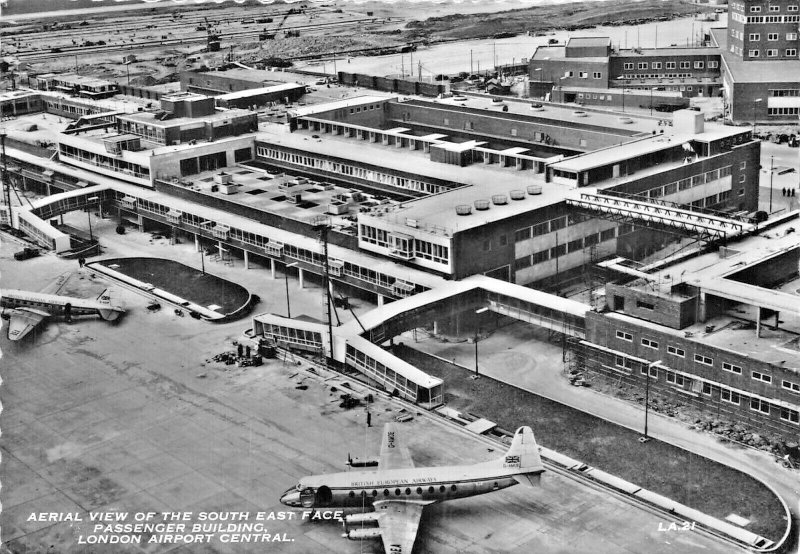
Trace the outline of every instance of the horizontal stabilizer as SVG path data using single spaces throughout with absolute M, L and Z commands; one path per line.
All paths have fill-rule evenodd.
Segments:
M 121 313 L 118 309 L 99 309 L 98 312 L 101 318 L 106 321 L 115 321 L 120 317 Z
M 541 472 L 534 472 L 530 473 L 520 474 L 514 476 L 514 478 L 518 483 L 526 486 L 533 487 L 540 486 L 541 478 Z

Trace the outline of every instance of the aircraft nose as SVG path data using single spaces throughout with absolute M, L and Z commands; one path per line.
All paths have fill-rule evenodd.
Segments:
M 290 490 L 283 494 L 280 499 L 280 502 L 285 505 L 291 507 L 300 507 L 300 493 L 295 490 Z

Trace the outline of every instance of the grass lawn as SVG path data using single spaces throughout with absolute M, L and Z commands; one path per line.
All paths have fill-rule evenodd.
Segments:
M 395 354 L 420 369 L 445 380 L 445 402 L 452 408 L 484 417 L 511 431 L 522 425 L 531 425 L 540 444 L 722 520 L 732 512 L 750 520 L 747 530 L 776 541 L 784 534 L 787 523 L 780 517 L 783 513 L 779 499 L 766 487 L 748 475 L 682 449 L 657 440 L 643 444 L 638 441 L 639 433 L 484 376 L 477 380 L 468 379 L 472 372 L 437 359 L 406 346 L 395 346 Z
M 233 313 L 247 302 L 249 294 L 245 288 L 237 284 L 171 260 L 158 258 L 132 257 L 102 260 L 98 263 L 138 280 L 152 285 L 184 299 L 205 307 L 216 305 L 222 307 L 216 311 L 222 314 Z

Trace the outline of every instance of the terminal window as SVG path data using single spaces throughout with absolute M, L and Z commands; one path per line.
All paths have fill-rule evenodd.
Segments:
M 750 406 L 751 410 L 760 412 L 766 414 L 770 414 L 770 406 L 768 402 L 764 400 L 757 398 L 751 398 Z
M 668 353 L 675 356 L 681 357 L 681 358 L 685 357 L 685 351 L 682 349 L 672 346 L 668 346 Z
M 742 373 L 742 368 L 739 366 L 731 364 L 727 362 L 723 362 L 722 364 L 722 368 L 724 371 L 728 371 L 733 373 L 740 374 Z
M 720 397 L 722 401 L 737 405 L 741 404 L 740 403 L 740 397 L 739 393 L 732 391 L 728 389 L 722 389 Z
M 616 333 L 616 337 L 622 340 L 623 340 L 631 342 L 632 340 L 632 335 L 629 333 L 623 331 L 617 330 Z
M 800 412 L 788 408 L 782 407 L 780 413 L 780 417 L 782 420 L 797 424 L 800 423 Z
M 800 393 L 800 384 L 785 380 L 783 380 L 782 383 L 782 387 L 795 393 Z
M 700 363 L 706 365 L 713 366 L 713 359 L 699 354 L 695 354 L 694 359 L 695 362 Z
M 761 381 L 767 383 L 771 383 L 772 379 L 770 375 L 764 374 L 760 372 L 754 371 L 752 373 L 752 379 Z

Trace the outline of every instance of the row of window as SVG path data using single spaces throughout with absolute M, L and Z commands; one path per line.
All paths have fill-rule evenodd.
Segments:
M 69 145 L 63 144 L 59 144 L 59 156 L 63 159 L 71 159 L 98 167 L 107 169 L 118 173 L 132 176 L 141 179 L 149 180 L 150 174 L 149 168 L 141 165 L 129 162 L 113 157 L 103 155 L 79 149 Z
M 732 13 L 730 18 L 734 21 L 750 24 L 766 24 L 783 23 L 797 23 L 800 19 L 800 15 L 767 15 L 745 16 L 740 14 Z
M 257 146 L 256 152 L 259 157 L 316 169 L 340 175 L 344 175 L 400 188 L 414 190 L 434 194 L 448 190 L 448 187 L 429 182 L 407 178 L 388 173 L 331 160 L 301 154 L 297 154 L 274 148 L 270 148 L 263 146 Z
M 360 106 L 354 108 L 350 108 L 349 110 L 350 114 L 362 112 L 362 108 L 364 112 L 372 110 L 379 109 L 381 105 L 377 104 L 369 104 L 362 107 Z
M 229 227 L 229 236 L 250 244 L 259 245 L 266 249 L 275 244 L 280 244 L 280 248 L 285 256 L 321 267 L 323 263 L 322 255 L 311 251 L 288 244 L 284 245 L 270 240 L 270 238 Z M 394 277 L 348 262 L 344 262 L 344 274 L 360 280 L 386 288 L 393 288 L 397 281 Z M 171 208 L 145 199 L 137 199 L 130 208 L 150 212 L 167 218 Z M 208 225 L 209 221 L 190 213 L 184 212 L 180 214 L 180 223 L 200 229 L 214 229 Z M 426 288 L 412 283 L 413 292 L 423 292 Z M 117 192 L 117 200 L 125 204 L 125 194 Z
M 771 116 L 786 115 L 800 115 L 800 108 L 796 107 L 783 107 L 779 108 L 768 108 L 767 114 Z
M 659 198 L 672 195 L 680 191 L 686 190 L 709 183 L 713 182 L 719 179 L 727 177 L 732 174 L 732 166 L 729 165 L 677 181 L 640 192 L 638 195 L 650 198 Z
M 800 89 L 769 89 L 768 95 L 772 97 L 796 97 L 800 96 Z
M 711 357 L 700 354 L 694 354 L 694 362 L 711 367 L 714 367 L 714 361 Z M 768 374 L 757 371 L 752 371 L 751 378 L 768 384 L 772 384 L 772 377 Z M 722 370 L 739 375 L 742 374 L 742 367 L 728 362 L 722 362 Z M 670 355 L 681 358 L 685 358 L 686 353 L 684 349 L 671 345 L 667 345 L 667 351 Z M 649 348 L 658 350 L 660 346 L 659 342 L 643 336 L 640 340 L 642 346 Z M 633 338 L 632 334 L 621 330 L 616 330 L 615 334 L 616 338 L 628 342 L 633 342 Z M 796 392 L 800 392 L 800 384 L 794 384 L 796 387 Z M 785 385 L 784 388 L 794 389 Z M 789 383 L 787 380 L 783 383 Z
M 779 49 L 766 49 L 765 53 L 767 57 L 779 57 Z M 785 50 L 785 57 L 797 57 L 797 48 L 790 48 Z M 760 50 L 756 49 L 751 49 L 747 51 L 749 57 L 760 57 Z
M 314 350 L 322 351 L 323 347 L 322 337 L 321 333 L 266 323 L 263 324 L 263 334 L 268 337 L 279 342 L 290 343 L 294 345 Z
M 578 213 L 572 213 L 565 216 L 561 216 L 544 221 L 530 227 L 526 227 L 515 231 L 515 242 L 520 242 L 535 237 L 558 231 L 566 227 L 579 224 L 593 218 L 587 215 Z M 604 241 L 609 239 L 600 239 Z
M 767 41 L 776 41 L 780 40 L 780 33 L 767 33 Z M 798 33 L 795 32 L 785 33 L 785 40 L 789 40 L 793 41 L 798 39 Z M 760 41 L 761 35 L 760 33 L 751 33 L 748 35 L 748 39 L 753 42 Z
M 592 79 L 602 79 L 603 77 L 602 72 L 592 72 Z M 583 71 L 579 71 L 578 74 L 580 78 L 588 78 L 590 72 Z M 574 71 L 569 70 L 564 72 L 564 78 L 570 78 L 574 76 Z
M 396 389 L 403 398 L 413 401 L 417 398 L 417 384 L 403 376 L 384 364 L 377 361 L 359 350 L 348 344 L 346 347 L 346 362 L 383 386 L 385 390 L 391 392 Z
M 693 73 L 655 73 L 651 74 L 625 74 L 621 75 L 623 80 L 648 79 L 674 79 L 679 78 L 684 79 L 693 77 Z
M 570 253 L 578 252 L 590 247 L 630 232 L 633 230 L 633 225 L 626 224 L 619 227 L 619 236 L 614 232 L 618 229 L 613 228 L 605 230 L 599 233 L 594 233 L 550 248 L 535 252 L 533 254 L 524 256 L 515 260 L 515 270 L 521 270 Z
M 444 264 L 449 264 L 449 247 L 442 245 L 432 243 L 418 239 L 414 239 L 414 247 L 411 253 L 415 256 L 439 263 Z M 389 232 L 385 230 L 361 224 L 359 227 L 359 239 L 364 242 L 370 243 L 383 248 L 390 248 Z
M 701 392 L 705 395 L 712 396 L 712 383 L 705 381 L 696 381 L 678 372 L 664 369 L 666 382 L 682 388 L 686 387 L 695 392 Z M 646 375 L 651 379 L 659 379 L 659 368 L 653 365 L 636 362 L 623 355 L 615 355 L 615 366 L 623 369 L 629 373 L 639 364 L 641 375 Z M 743 395 L 738 392 L 720 385 L 720 401 L 736 405 L 740 405 Z M 750 400 L 750 409 L 766 415 L 770 414 L 773 407 L 768 401 L 753 396 Z M 800 412 L 783 406 L 773 406 L 780 410 L 780 419 L 795 424 L 800 424 Z
M 704 69 L 707 63 L 703 60 L 696 60 L 692 62 L 691 60 L 683 60 L 678 62 L 672 61 L 663 62 L 665 69 L 692 69 Z M 662 62 L 657 61 L 651 62 L 624 62 L 623 67 L 626 70 L 643 70 L 652 69 L 656 70 L 662 68 Z M 715 69 L 719 67 L 719 61 L 715 60 L 708 60 L 708 68 Z M 653 77 L 660 77 L 663 75 L 656 75 Z M 686 74 L 683 76 L 691 76 L 691 74 Z
M 771 13 L 780 13 L 780 5 L 769 5 L 767 10 Z M 754 5 L 750 7 L 750 13 L 759 13 L 763 10 L 761 6 Z M 798 12 L 798 5 L 787 5 L 787 12 Z
M 406 487 L 404 491 L 397 487 L 394 491 L 394 496 L 400 496 L 404 493 L 407 497 L 412 494 L 412 489 Z M 379 493 L 377 489 L 373 489 L 370 494 L 365 490 L 361 490 L 360 496 L 365 497 L 369 495 L 373 497 L 377 497 Z M 427 486 L 427 494 L 433 494 L 436 492 L 437 488 L 433 486 Z M 417 495 L 422 495 L 426 489 L 418 486 L 415 490 Z M 444 485 L 440 485 L 438 488 L 439 493 L 443 493 L 448 490 L 448 487 Z M 459 489 L 456 484 L 452 484 L 449 488 L 450 492 L 455 492 Z M 387 497 L 391 496 L 391 491 L 388 489 L 383 489 L 383 496 Z M 348 496 L 355 499 L 356 491 L 349 491 Z M 499 483 L 494 483 L 495 488 L 499 488 Z

